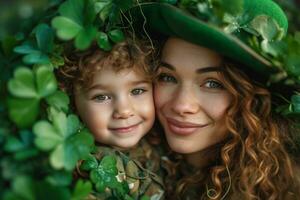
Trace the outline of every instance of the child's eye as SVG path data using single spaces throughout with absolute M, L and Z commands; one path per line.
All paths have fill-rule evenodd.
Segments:
M 100 94 L 102 95 L 97 95 L 92 98 L 94 100 L 98 102 L 101 102 L 106 101 L 110 99 L 111 99 L 111 97 L 107 95 L 104 95 Z
M 140 88 L 135 88 L 137 89 L 133 89 L 131 92 L 132 95 L 138 95 L 142 94 L 147 91 L 147 90 Z
M 208 80 L 202 85 L 200 85 L 206 87 L 204 88 L 219 89 L 224 89 L 224 87 L 219 81 L 213 80 Z
M 160 82 L 166 82 L 177 83 L 177 81 L 175 77 L 171 75 L 164 73 L 162 73 L 157 76 L 157 80 Z

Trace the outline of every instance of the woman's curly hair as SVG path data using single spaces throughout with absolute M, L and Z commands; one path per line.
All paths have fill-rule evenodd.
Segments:
M 266 89 L 253 82 L 242 72 L 233 66 L 237 65 L 228 63 L 224 67 L 224 73 L 221 74 L 224 80 L 224 86 L 232 96 L 232 101 L 226 113 L 226 124 L 228 131 L 228 136 L 222 143 L 222 145 L 217 145 L 218 150 L 217 163 L 209 167 L 207 171 L 209 175 L 203 176 L 203 169 L 199 172 L 195 173 L 192 177 L 186 177 L 179 181 L 177 188 L 178 197 L 188 191 L 188 187 L 197 185 L 203 188 L 208 187 L 214 189 L 198 190 L 202 192 L 201 199 L 259 199 L 263 200 L 288 199 L 297 199 L 300 191 L 299 184 L 294 176 L 293 163 L 286 150 L 285 145 L 290 142 L 289 137 L 291 129 L 291 123 L 287 120 L 273 113 L 270 92 Z
M 65 54 L 65 65 L 58 69 L 56 72 L 57 77 L 60 84 L 60 88 L 63 90 L 73 99 L 74 91 L 75 89 L 82 88 L 84 89 L 90 87 L 92 83 L 94 74 L 102 69 L 106 67 L 110 67 L 117 72 L 121 71 L 125 69 L 130 69 L 134 70 L 138 73 L 147 78 L 151 81 L 154 76 L 155 69 L 152 64 L 153 47 L 146 41 L 139 40 L 136 38 L 134 40 L 129 37 L 124 41 L 113 46 L 112 50 L 108 51 L 101 50 L 96 44 L 92 45 L 88 50 L 81 52 L 77 52 L 71 51 Z

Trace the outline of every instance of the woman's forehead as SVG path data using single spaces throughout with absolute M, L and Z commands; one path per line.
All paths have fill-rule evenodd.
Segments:
M 178 67 L 189 67 L 191 66 L 199 68 L 210 67 L 216 67 L 221 65 L 223 59 L 221 55 L 211 50 L 188 42 L 177 38 L 170 38 L 165 44 L 164 48 L 163 49 L 161 60 L 177 68 Z

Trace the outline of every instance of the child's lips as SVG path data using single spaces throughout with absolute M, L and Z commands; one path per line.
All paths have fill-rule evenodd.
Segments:
M 109 128 L 111 131 L 119 133 L 126 133 L 134 131 L 141 123 L 140 121 L 139 123 L 137 123 L 133 125 L 128 126 L 124 126 Z

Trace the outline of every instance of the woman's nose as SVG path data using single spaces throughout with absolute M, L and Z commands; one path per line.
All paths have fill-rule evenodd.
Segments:
M 198 98 L 196 97 L 195 90 L 194 92 L 192 87 L 181 86 L 183 87 L 178 88 L 175 97 L 171 106 L 171 109 L 176 113 L 182 116 L 188 114 L 194 114 L 198 112 L 200 108 L 200 102 Z
M 130 101 L 125 98 L 119 98 L 121 99 L 117 99 L 114 106 L 113 118 L 118 119 L 125 119 L 130 117 L 134 115 L 133 109 L 134 110 L 132 105 Z

